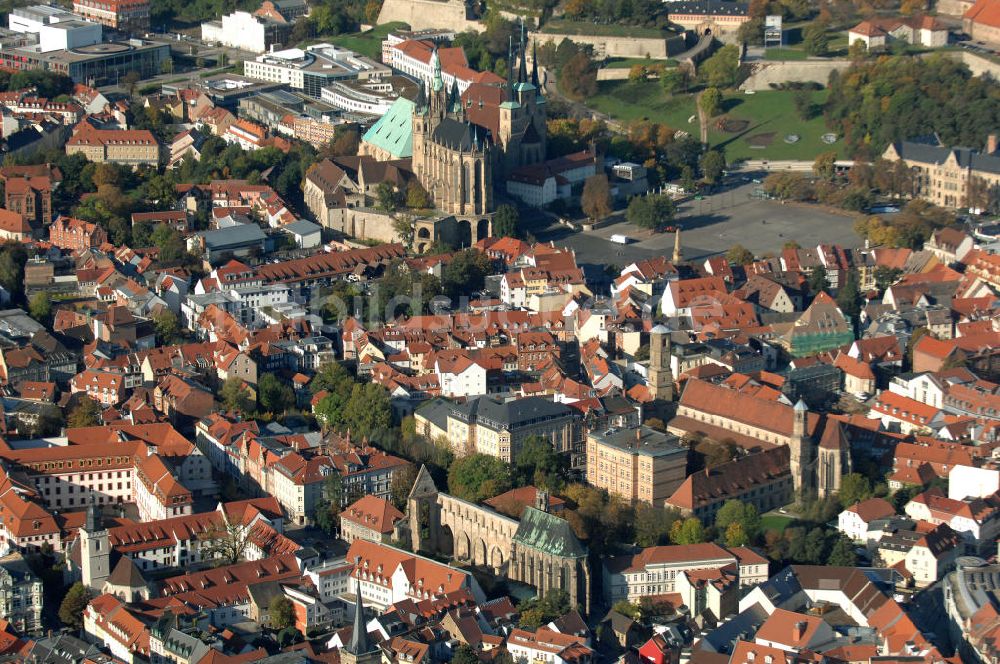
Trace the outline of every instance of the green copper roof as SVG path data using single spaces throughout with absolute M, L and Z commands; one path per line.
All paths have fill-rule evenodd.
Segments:
M 404 158 L 412 156 L 412 118 L 414 110 L 414 103 L 406 98 L 399 97 L 390 107 L 386 114 L 376 121 L 364 135 L 363 140 L 368 143 L 384 150 L 395 158 Z
M 534 90 L 536 87 L 529 82 L 519 82 L 514 85 L 514 90 L 519 91 L 523 91 Z
M 587 551 L 573 532 L 569 522 L 559 517 L 528 506 L 522 514 L 518 528 L 513 538 L 518 544 L 538 550 L 550 555 L 568 558 L 581 558 L 587 556 Z
M 520 108 L 519 102 L 513 101 L 505 101 L 500 104 L 500 108 Z

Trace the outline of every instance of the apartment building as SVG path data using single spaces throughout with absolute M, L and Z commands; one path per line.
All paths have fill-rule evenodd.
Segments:
M 96 129 L 86 121 L 77 126 L 75 133 L 65 144 L 66 155 L 82 154 L 89 160 L 96 163 L 114 163 L 135 166 L 143 165 L 156 167 L 160 160 L 160 146 L 152 132 L 145 130 L 112 130 Z
M 144 33 L 150 29 L 150 20 L 151 0 L 73 0 L 73 12 L 86 19 L 125 33 Z
M 487 397 L 480 397 L 461 403 L 454 403 L 444 399 L 436 399 L 424 405 L 415 412 L 416 425 L 419 432 L 431 439 L 446 441 L 457 457 L 472 453 L 488 454 L 509 462 L 515 459 L 527 436 L 540 436 L 548 439 L 557 452 L 569 452 L 574 449 L 574 442 L 580 435 L 580 413 L 567 405 L 541 397 L 530 397 L 503 402 Z
M 639 426 L 632 428 L 610 428 L 603 431 L 592 431 L 587 436 L 587 483 L 630 501 L 636 500 L 659 507 L 685 480 L 688 452 L 687 447 L 674 435 L 659 432 L 645 426 Z
M 970 183 L 978 179 L 985 186 L 981 189 L 989 190 L 1000 186 L 1000 156 L 997 152 L 1000 145 L 996 134 L 989 136 L 985 149 L 981 151 L 970 148 L 945 146 L 913 141 L 904 141 L 888 145 L 882 157 L 891 161 L 901 160 L 914 171 L 914 195 L 918 195 L 937 205 L 952 208 L 975 207 L 979 205 L 978 201 L 970 200 Z

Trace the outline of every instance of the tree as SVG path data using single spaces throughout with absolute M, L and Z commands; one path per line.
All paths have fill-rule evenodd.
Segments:
M 255 405 L 251 394 L 243 380 L 236 376 L 229 376 L 224 382 L 220 391 L 221 402 L 226 410 L 231 413 L 237 413 L 244 417 L 252 412 Z
M 890 286 L 896 282 L 902 274 L 902 270 L 882 265 L 876 267 L 874 274 L 875 284 L 880 291 L 884 291 Z
M 416 178 L 412 178 L 407 186 L 406 195 L 406 207 L 413 209 L 427 209 L 432 207 L 432 203 L 429 195 L 426 190 Z
M 574 608 L 570 603 L 569 596 L 566 591 L 558 589 L 550 589 L 542 598 L 534 597 L 521 605 L 519 624 L 521 628 L 533 630 L 567 613 Z
M 281 413 L 295 405 L 294 393 L 291 388 L 282 382 L 272 373 L 263 373 L 258 382 L 258 400 L 261 408 L 270 413 Z
M 872 488 L 869 479 L 859 473 L 850 473 L 842 477 L 840 490 L 838 496 L 841 506 L 846 508 L 859 502 L 866 500 L 872 496 Z
M 724 171 L 726 164 L 724 156 L 719 152 L 715 150 L 709 150 L 702 156 L 700 164 L 703 176 L 706 182 L 713 184 L 717 182 L 721 177 Z
M 803 45 L 807 54 L 813 56 L 825 56 L 829 53 L 829 49 L 831 41 L 828 24 L 821 21 L 816 21 L 805 28 L 803 35 Z
M 483 454 L 477 453 L 455 460 L 448 471 L 448 484 L 449 492 L 459 498 L 476 503 L 503 493 L 511 488 L 510 466 L 498 458 Z
M 461 643 L 455 650 L 451 659 L 451 664 L 479 664 L 480 661 L 475 651 L 471 646 L 466 643 Z
M 339 363 L 335 361 L 331 361 L 321 365 L 309 383 L 309 390 L 313 395 L 321 391 L 333 391 L 345 389 L 345 386 L 349 386 L 354 383 L 353 379 L 346 369 Z
M 138 71 L 131 70 L 125 74 L 121 81 L 129 96 L 134 98 L 136 88 L 138 84 L 142 79 Z
M 88 396 L 82 395 L 77 404 L 71 411 L 67 419 L 67 428 L 73 428 L 95 426 L 101 424 L 102 412 L 100 405 Z
M 675 217 L 676 209 L 671 198 L 667 195 L 648 194 L 631 197 L 626 212 L 626 218 L 629 222 L 642 228 L 657 229 L 670 222 Z
M 710 118 L 719 115 L 722 110 L 722 94 L 717 87 L 709 87 L 700 94 L 699 101 L 699 107 L 706 117 Z
M 848 58 L 851 62 L 858 63 L 864 60 L 868 55 L 868 47 L 862 39 L 858 39 L 851 43 L 848 49 Z
M 746 546 L 750 541 L 742 523 L 738 522 L 733 522 L 725 529 L 725 542 L 727 547 L 735 547 Z
M 814 161 L 813 168 L 814 174 L 818 177 L 829 180 L 833 178 L 835 174 L 835 164 L 838 154 L 834 151 L 830 151 L 819 154 Z
M 58 616 L 61 622 L 68 627 L 75 630 L 80 630 L 83 626 L 83 613 L 90 601 L 91 597 L 90 589 L 80 582 L 76 582 L 70 587 L 60 605 L 58 612 Z
M 651 506 L 645 503 L 636 503 L 633 522 L 635 533 L 635 542 L 642 547 L 658 546 L 669 543 L 670 537 L 670 532 L 674 522 L 680 519 L 680 514 L 678 510 Z
M 829 288 L 829 284 L 825 267 L 821 265 L 817 265 L 813 269 L 809 276 L 808 281 L 810 292 L 814 295 Z
M 470 295 L 483 289 L 485 285 L 485 277 L 492 273 L 493 267 L 491 261 L 485 253 L 470 248 L 453 254 L 452 259 L 444 269 L 441 282 L 441 286 L 445 294 L 454 300 L 464 295 Z
M 696 544 L 705 542 L 705 532 L 704 527 L 699 519 L 695 517 L 690 517 L 686 519 L 675 521 L 671 529 L 671 541 L 675 544 Z
M 241 560 L 250 542 L 249 535 L 249 530 L 238 521 L 230 522 L 225 518 L 223 524 L 204 532 L 197 536 L 201 544 L 202 557 L 215 560 L 222 565 L 233 565 Z
M 727 540 L 730 534 L 729 530 L 734 524 L 738 524 L 740 528 L 739 535 L 749 541 L 756 537 L 760 530 L 761 524 L 759 513 L 754 505 L 736 500 L 728 500 L 719 510 L 716 516 L 715 524 L 718 531 L 726 533 Z M 738 535 L 734 530 L 733 536 Z
M 549 439 L 542 436 L 531 435 L 526 438 L 517 453 L 514 462 L 514 481 L 519 487 L 531 484 L 540 485 L 544 488 L 553 489 L 558 488 L 560 474 L 562 470 L 562 458 L 554 449 Z
M 514 238 L 518 237 L 519 212 L 515 206 L 508 204 L 503 204 L 498 207 L 494 216 L 492 229 L 494 237 L 509 237 Z
M 848 275 L 845 285 L 838 290 L 836 301 L 838 306 L 846 317 L 853 320 L 860 314 L 861 308 L 860 300 L 861 296 L 856 273 L 852 270 Z
M 586 178 L 581 198 L 581 209 L 591 220 L 598 221 L 608 216 L 612 212 L 611 201 L 611 191 L 607 176 L 603 174 L 599 174 Z
M 726 258 L 728 262 L 738 265 L 748 265 L 754 261 L 754 254 L 740 244 L 736 244 L 729 248 L 726 253 Z
M 858 562 L 853 543 L 845 536 L 841 535 L 837 539 L 833 545 L 827 558 L 827 565 L 832 566 L 856 567 Z
M 719 49 L 716 53 L 702 63 L 699 69 L 699 73 L 708 86 L 718 88 L 725 88 L 734 86 L 737 81 L 739 67 L 740 51 L 738 47 L 732 44 L 728 44 Z
M 177 316 L 170 309 L 165 309 L 154 317 L 154 323 L 156 335 L 161 345 L 169 345 L 175 342 L 179 338 L 180 325 Z
M 315 521 L 318 528 L 331 535 L 335 533 L 338 523 L 338 518 L 343 502 L 343 490 L 342 479 L 339 472 L 333 471 L 325 478 L 321 496 L 315 506 Z
M 186 252 L 186 247 L 183 237 L 179 231 L 169 225 L 163 224 L 158 224 L 153 230 L 150 239 L 151 243 L 155 246 L 159 248 L 159 256 L 161 261 L 166 262 L 170 262 L 175 261 L 183 257 Z
M 40 323 L 47 324 L 52 314 L 52 304 L 51 295 L 46 291 L 41 291 L 33 295 L 29 303 L 29 312 L 30 316 Z
M 274 595 L 268 607 L 270 623 L 273 630 L 281 630 L 295 626 L 295 616 L 293 604 L 284 594 Z
M 641 611 L 639 607 L 625 599 L 617 601 L 612 607 L 612 610 L 620 614 L 628 617 L 634 620 L 638 620 L 641 616 Z
M 665 71 L 660 78 L 660 83 L 666 93 L 670 94 L 675 94 L 686 91 L 690 83 L 690 78 L 686 68 L 676 67 Z
M 579 51 L 568 60 L 563 66 L 558 69 L 558 77 L 560 88 L 569 98 L 579 101 L 591 97 L 597 93 L 597 68 L 585 51 Z
M 376 188 L 376 207 L 382 211 L 388 213 L 394 212 L 398 206 L 398 194 L 393 185 L 388 182 L 382 182 Z
M 409 464 L 393 473 L 390 485 L 390 491 L 392 502 L 398 509 L 405 510 L 410 492 L 417 477 L 418 469 L 416 464 Z

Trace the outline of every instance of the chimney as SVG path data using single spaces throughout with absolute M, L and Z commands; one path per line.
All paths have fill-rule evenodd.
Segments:
M 986 149 L 987 154 L 995 154 L 1000 146 L 1000 141 L 998 141 L 998 136 L 995 132 L 988 135 Z

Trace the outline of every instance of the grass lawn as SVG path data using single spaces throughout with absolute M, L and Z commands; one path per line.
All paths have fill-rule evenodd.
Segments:
M 769 514 L 761 517 L 761 528 L 765 531 L 774 531 L 781 533 L 795 521 L 794 517 L 777 514 Z
M 377 26 L 368 32 L 356 33 L 341 35 L 321 40 L 326 41 L 377 60 L 381 58 L 381 42 L 391 31 L 405 27 L 406 23 L 398 22 L 392 22 Z
M 736 133 L 728 133 L 717 128 L 715 118 L 709 124 L 709 141 L 713 147 L 724 150 L 727 160 L 731 162 L 740 159 L 812 160 L 820 153 L 836 150 L 839 156 L 843 156 L 844 145 L 840 139 L 831 146 L 822 142 L 819 137 L 828 132 L 821 113 L 807 121 L 801 120 L 795 110 L 794 101 L 795 91 L 762 91 L 752 95 L 746 95 L 740 92 L 727 92 L 723 105 L 726 117 L 733 121 L 745 121 L 749 123 L 745 129 Z M 819 104 L 825 101 L 827 90 L 813 92 L 814 103 Z M 790 144 L 785 142 L 785 137 L 792 134 L 799 135 L 799 141 Z M 752 140 L 763 147 L 750 147 Z
M 610 58 L 604 66 L 604 67 L 613 69 L 630 68 L 635 65 L 643 65 L 650 66 L 656 64 L 663 64 L 667 66 L 677 66 L 676 60 L 670 59 L 663 60 L 648 58 Z
M 629 82 L 625 81 L 604 81 L 599 83 L 599 94 L 586 101 L 587 105 L 616 119 L 626 123 L 636 120 L 647 120 L 651 122 L 664 123 L 673 128 L 687 131 L 697 137 L 699 130 L 697 120 L 689 124 L 687 119 L 697 113 L 693 94 L 668 96 L 663 90 L 658 81 Z
M 784 47 L 782 48 L 770 48 L 766 49 L 764 57 L 768 60 L 777 61 L 796 61 L 805 60 L 808 56 L 802 48 Z
M 616 24 L 601 24 L 585 21 L 574 21 L 566 19 L 550 19 L 541 29 L 543 33 L 628 37 L 645 38 L 664 38 L 668 33 L 656 28 L 649 28 Z

